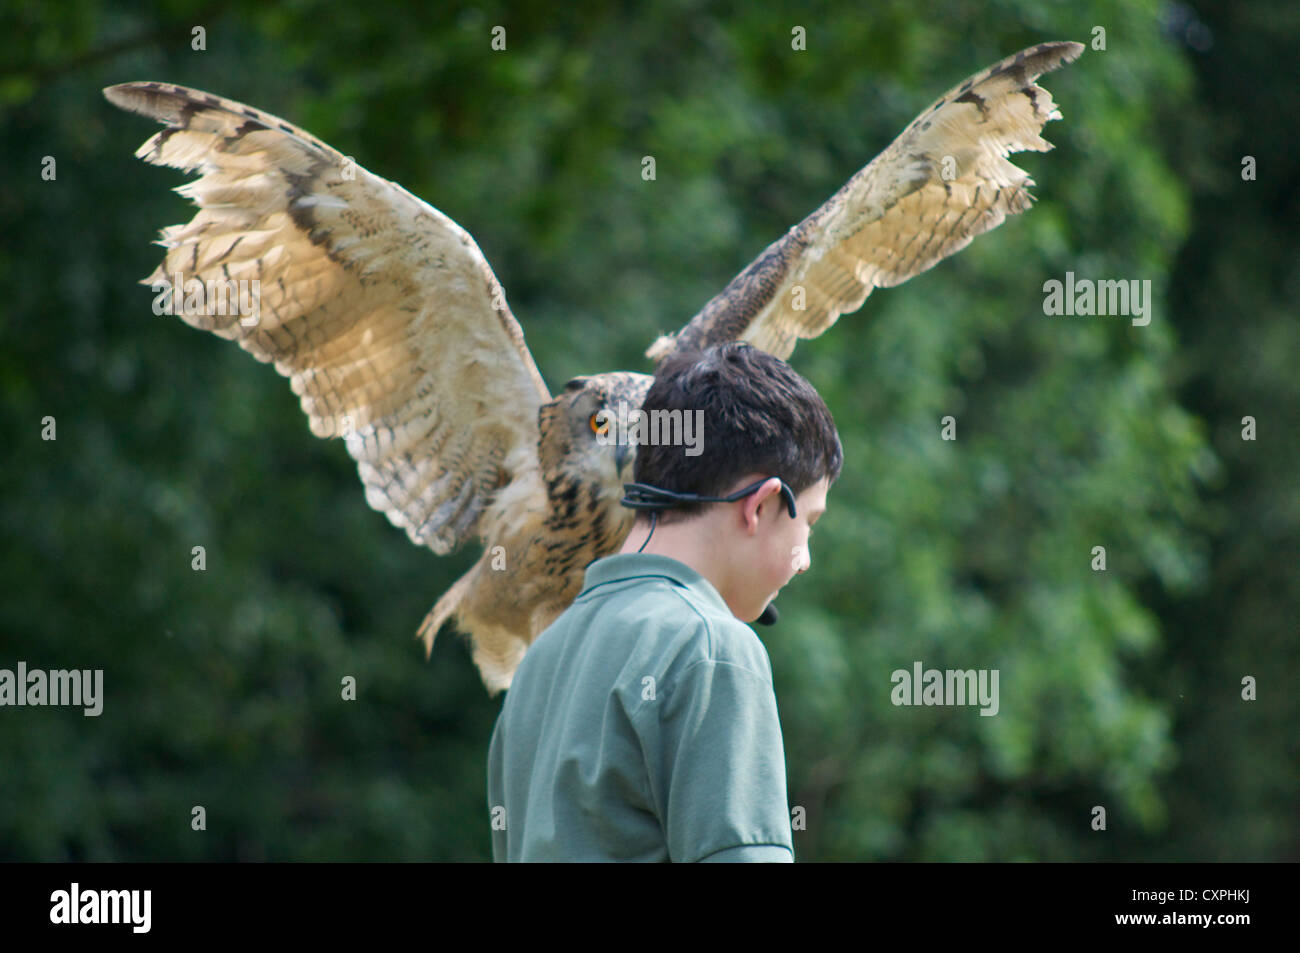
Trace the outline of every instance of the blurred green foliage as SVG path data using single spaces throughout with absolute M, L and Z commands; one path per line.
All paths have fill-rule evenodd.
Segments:
M 781 626 L 761 632 L 772 656 L 785 734 L 791 801 L 808 812 L 795 843 L 798 860 L 1294 859 L 1297 853 L 1296 644 L 1300 518 L 1295 438 L 1300 417 L 1296 176 L 1295 10 L 1280 0 L 1213 13 L 1149 2 L 783 4 L 507 5 L 151 2 L 135 5 L 10 3 L 0 29 L 0 266 L 4 463 L 0 483 L 0 667 L 104 668 L 106 710 L 0 709 L 0 859 L 486 860 L 485 756 L 495 713 L 460 642 L 444 632 L 428 665 L 412 636 L 424 612 L 476 554 L 439 559 L 410 545 L 366 504 L 344 448 L 312 439 L 286 382 L 236 348 L 150 312 L 151 237 L 193 210 L 167 191 L 185 178 L 130 157 L 154 128 L 104 102 L 101 86 L 149 78 L 204 88 L 286 117 L 437 206 L 472 232 L 500 277 L 548 383 L 611 369 L 649 370 L 641 352 L 658 333 L 677 328 L 763 248 L 828 197 L 931 100 L 968 74 L 1036 41 L 1107 36 L 1107 45 L 1045 79 L 1066 118 L 1046 128 L 1055 152 L 1017 158 L 1039 181 L 1037 206 L 901 289 L 882 291 L 791 360 L 824 394 L 841 430 L 847 461 L 815 540 L 813 571 L 786 590 Z M 917 660 L 929 667 L 1000 669 L 1001 710 L 893 707 L 889 674 Z M 1065 275 L 1152 280 L 1155 319 L 1044 317 L 1042 283 Z M 1240 701 L 1242 676 L 1260 678 L 1260 701 Z M 1244 414 L 1258 418 L 1259 441 L 1239 439 Z M 1259 181 L 1241 181 L 1245 154 L 1259 157 Z M 357 677 L 358 702 L 339 700 L 344 675 Z M 958 440 L 939 440 L 942 416 L 957 417 Z M 1093 805 L 1107 807 L 1108 831 L 1090 829 Z M 207 572 L 191 570 L 192 546 L 207 547 Z M 190 830 L 192 806 L 206 807 L 208 830 Z M 507 52 L 489 49 L 496 24 L 507 27 Z M 791 51 L 793 26 L 807 28 L 807 52 Z M 39 439 L 44 416 L 57 418 L 57 441 Z M 657 180 L 640 178 L 642 156 L 656 157 Z M 1097 545 L 1107 548 L 1107 572 L 1089 568 Z M 193 26 L 206 28 L 206 51 L 190 49 Z M 43 156 L 56 157 L 56 180 L 40 178 Z

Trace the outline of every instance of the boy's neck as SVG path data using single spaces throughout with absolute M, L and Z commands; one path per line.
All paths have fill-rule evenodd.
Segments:
M 664 556 L 680 562 L 694 570 L 710 582 L 730 608 L 731 573 L 732 563 L 724 557 L 719 544 L 721 533 L 707 516 L 667 525 L 657 524 L 644 549 L 640 549 L 650 530 L 649 521 L 638 520 L 621 549 L 619 554 L 635 554 Z

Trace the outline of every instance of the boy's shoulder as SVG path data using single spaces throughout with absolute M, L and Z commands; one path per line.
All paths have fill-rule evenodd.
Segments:
M 588 566 L 584 586 L 571 609 L 608 634 L 617 631 L 634 635 L 636 643 L 634 654 L 681 671 L 701 661 L 741 666 L 770 683 L 771 665 L 765 648 L 753 629 L 734 617 L 715 587 L 693 568 L 666 556 L 640 554 L 621 554 L 601 559 Z

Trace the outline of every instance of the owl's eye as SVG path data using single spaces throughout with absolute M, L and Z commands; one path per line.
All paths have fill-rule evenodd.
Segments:
M 603 435 L 609 431 L 609 423 L 608 416 L 604 411 L 599 411 L 590 416 L 589 425 L 593 433 Z

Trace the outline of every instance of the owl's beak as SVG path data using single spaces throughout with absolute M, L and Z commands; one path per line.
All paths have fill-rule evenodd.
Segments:
M 621 475 L 628 460 L 632 457 L 635 447 L 630 444 L 621 444 L 616 446 L 615 453 L 616 467 Z

